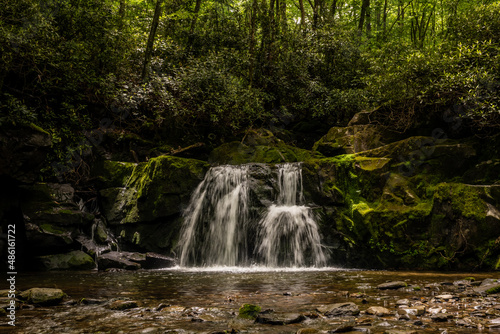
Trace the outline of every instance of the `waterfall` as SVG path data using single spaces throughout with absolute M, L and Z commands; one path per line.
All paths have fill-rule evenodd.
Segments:
M 232 266 L 246 262 L 247 247 L 246 242 L 246 226 L 248 219 L 248 166 L 221 166 L 211 168 L 192 196 L 189 204 L 183 215 L 184 223 L 179 241 L 180 249 L 180 266 L 194 265 L 215 266 L 219 265 Z
M 278 192 L 275 204 L 270 205 L 260 220 L 252 220 L 249 213 L 250 200 L 249 191 L 249 165 L 212 167 L 207 173 L 204 179 L 192 194 L 190 202 L 183 215 L 183 224 L 179 241 L 180 266 L 240 266 L 248 265 L 251 259 L 255 264 L 263 264 L 270 267 L 284 267 L 325 266 L 327 261 L 320 242 L 320 236 L 315 218 L 310 208 L 304 205 L 301 164 L 295 163 L 278 165 Z M 249 258 L 253 253 L 254 259 Z M 249 243 L 249 236 L 253 236 Z
M 279 193 L 277 203 L 270 206 L 259 224 L 257 253 L 263 260 L 266 266 L 274 267 L 279 266 L 290 266 L 299 267 L 312 265 L 317 266 L 326 266 L 326 256 L 321 245 L 318 227 L 311 209 L 303 204 L 302 171 L 300 164 L 279 164 L 278 177 Z

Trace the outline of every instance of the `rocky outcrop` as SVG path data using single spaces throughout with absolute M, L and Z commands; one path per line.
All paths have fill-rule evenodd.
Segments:
M 180 228 L 179 214 L 189 201 L 191 193 L 203 178 L 208 169 L 209 165 L 203 161 L 166 156 L 161 156 L 139 164 L 106 161 L 96 173 L 99 174 L 99 181 L 103 188 L 99 193 L 104 216 L 122 245 L 129 249 L 153 251 L 163 253 L 168 253 L 172 250 Z
M 359 124 L 354 124 L 347 128 L 335 128 L 314 146 L 318 149 L 328 142 L 331 148 L 335 139 L 343 150 L 321 152 L 334 157 L 308 160 L 304 164 L 304 185 L 309 198 L 322 207 L 317 209 L 322 218 L 322 230 L 328 244 L 337 251 L 333 252 L 334 261 L 340 263 L 351 262 L 355 265 L 389 267 L 400 267 L 430 269 L 442 268 L 453 269 L 498 269 L 500 265 L 500 195 L 496 178 L 491 176 L 496 165 L 486 151 L 476 139 L 447 140 L 441 131 L 432 137 L 411 137 L 384 144 L 374 134 L 364 137 L 368 142 L 360 143 L 360 127 L 365 127 L 377 132 L 376 127 Z M 481 178 L 480 171 L 490 170 Z M 467 183 L 476 180 L 477 184 Z M 358 132 L 352 130 L 358 126 Z

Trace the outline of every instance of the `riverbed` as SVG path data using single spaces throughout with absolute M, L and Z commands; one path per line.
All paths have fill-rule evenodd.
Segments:
M 162 270 L 106 272 L 89 271 L 83 272 L 65 272 L 23 273 L 18 276 L 17 289 L 24 290 L 35 287 L 60 288 L 68 295 L 59 306 L 24 307 L 17 311 L 16 328 L 1 326 L 0 331 L 14 333 L 226 333 L 326 333 L 340 329 L 347 333 L 500 333 L 500 328 L 495 326 L 495 319 L 500 319 L 500 297 L 496 295 L 481 295 L 474 292 L 474 287 L 479 286 L 481 281 L 499 278 L 499 273 L 451 273 L 384 271 L 369 271 L 335 268 L 307 269 L 275 269 L 254 267 L 250 268 L 174 268 Z M 322 305 L 352 303 L 359 308 L 359 314 L 328 316 L 322 311 Z M 244 303 L 261 306 L 261 314 L 256 321 L 238 317 L 239 309 Z M 404 288 L 381 290 L 378 286 L 389 281 L 401 281 L 407 283 Z M 110 305 L 119 301 L 133 302 L 129 309 L 113 310 Z M 369 308 L 376 306 L 387 308 L 388 314 L 370 314 Z M 400 311 L 418 306 L 425 309 L 425 314 Z

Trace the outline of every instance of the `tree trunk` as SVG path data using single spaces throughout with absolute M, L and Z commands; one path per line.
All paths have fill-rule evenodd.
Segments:
M 157 0 L 154 13 L 153 19 L 150 30 L 146 47 L 145 56 L 143 66 L 142 74 L 141 76 L 143 81 L 146 81 L 148 76 L 148 70 L 151 59 L 153 49 L 154 45 L 154 41 L 158 25 L 161 12 L 161 8 L 162 0 Z
M 387 27 L 387 0 L 384 1 L 383 18 L 383 37 L 384 41 L 386 39 Z
M 251 87 L 253 83 L 254 70 L 255 64 L 255 47 L 256 41 L 255 37 L 256 25 L 256 18 L 258 7 L 258 0 L 253 0 L 253 1 L 250 20 L 250 29 L 249 56 L 250 60 L 249 71 L 249 86 Z
M 118 13 L 120 21 L 119 20 L 120 29 L 123 25 L 125 14 L 125 0 L 120 0 L 119 4 L 119 8 Z
M 287 31 L 288 27 L 287 23 L 286 6 L 286 0 L 281 0 L 280 4 L 280 8 L 281 14 L 280 13 L 281 25 L 281 29 L 283 32 Z
M 301 15 L 301 20 L 300 24 L 303 31 L 305 32 L 305 12 L 304 7 L 303 0 L 299 0 L 299 4 Z
M 196 0 L 196 3 L 194 11 L 194 16 L 191 23 L 188 40 L 187 46 L 188 44 L 188 48 L 191 48 L 193 42 L 194 36 L 194 32 L 198 16 L 199 11 L 201 7 L 201 0 Z
M 362 4 L 361 9 L 358 27 L 359 32 L 362 32 L 365 22 L 365 18 L 367 17 L 367 13 L 369 9 L 370 4 L 370 0 L 363 0 Z
M 334 22 L 335 20 L 336 11 L 337 7 L 337 0 L 333 0 L 332 3 L 330 12 L 331 22 Z

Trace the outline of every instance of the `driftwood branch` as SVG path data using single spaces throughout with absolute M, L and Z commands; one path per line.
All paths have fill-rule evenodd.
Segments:
M 199 142 L 192 145 L 182 148 L 175 149 L 171 150 L 169 154 L 166 155 L 175 155 L 192 149 L 204 146 L 206 144 Z

